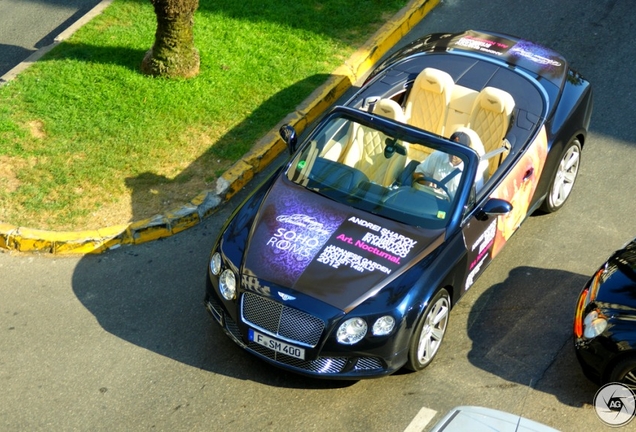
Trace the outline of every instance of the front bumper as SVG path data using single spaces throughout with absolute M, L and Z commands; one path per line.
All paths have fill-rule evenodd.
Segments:
M 592 347 L 588 340 L 584 345 L 581 341 L 578 341 L 575 335 L 575 353 L 584 375 L 595 384 L 600 385 L 602 380 L 603 370 L 603 366 L 605 362 L 602 357 L 593 346 Z
M 227 313 L 219 299 L 208 291 L 204 302 L 207 310 L 228 336 L 232 340 L 243 349 L 277 367 L 303 375 L 319 378 L 354 380 L 385 376 L 399 370 L 406 361 L 406 351 L 397 355 L 392 353 L 388 359 L 382 356 L 366 355 L 359 353 L 322 353 L 307 359 L 299 359 L 270 349 L 248 339 L 246 330 L 252 328 L 243 323 L 236 323 L 232 317 Z

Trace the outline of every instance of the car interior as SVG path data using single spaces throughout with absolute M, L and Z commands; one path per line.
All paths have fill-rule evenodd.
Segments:
M 470 58 L 460 58 L 449 61 L 445 55 L 446 70 L 431 66 L 417 68 L 415 63 L 400 65 L 386 79 L 386 85 L 374 85 L 356 102 L 359 108 L 448 138 L 455 132 L 462 131 L 470 136 L 471 146 L 480 157 L 481 161 L 475 181 L 476 193 L 485 185 L 514 149 L 514 144 L 526 143 L 545 108 L 542 97 L 537 90 L 524 79 L 492 64 L 485 64 Z M 414 185 L 412 175 L 417 166 L 433 154 L 433 149 L 420 144 L 399 141 L 395 146 L 387 144 L 393 139 L 372 128 L 353 122 L 348 122 L 347 126 L 325 134 L 322 142 L 312 143 L 302 175 L 304 186 L 324 182 L 346 194 L 349 204 L 374 209 L 395 205 L 406 212 L 427 213 L 431 218 L 444 219 L 449 211 L 453 197 L 438 190 L 433 195 L 429 189 Z M 418 189 L 437 198 L 434 204 L 429 202 L 429 211 L 423 210 L 422 203 L 414 205 L 419 199 Z M 373 92 L 381 92 L 383 97 L 374 96 Z M 405 193 L 407 187 L 414 190 Z M 521 98 L 519 104 L 515 95 Z

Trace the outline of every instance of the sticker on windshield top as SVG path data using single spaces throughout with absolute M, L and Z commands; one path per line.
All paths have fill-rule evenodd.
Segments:
M 542 51 L 542 47 L 535 44 L 525 44 L 521 43 L 510 50 L 510 55 L 515 55 L 523 57 L 537 64 L 556 67 L 560 67 L 562 64 L 561 62 L 548 57 L 546 53 L 540 52 Z

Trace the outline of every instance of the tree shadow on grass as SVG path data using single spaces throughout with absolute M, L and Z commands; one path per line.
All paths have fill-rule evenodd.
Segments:
M 126 178 L 125 182 L 130 191 L 133 221 L 137 221 L 180 208 L 198 195 L 205 191 L 214 190 L 217 178 L 237 161 L 231 156 L 233 147 L 249 145 L 264 136 L 286 117 L 314 89 L 327 80 L 330 75 L 318 74 L 299 81 L 277 93 L 255 109 L 252 113 L 218 140 L 201 155 L 173 178 L 151 172 L 145 172 L 133 177 Z M 254 167 L 256 171 L 262 170 L 264 166 Z M 278 154 L 274 151 L 270 151 L 271 157 Z
M 216 14 L 240 21 L 261 22 L 273 23 L 283 27 L 302 30 L 327 36 L 334 40 L 340 41 L 347 44 L 352 43 L 362 44 L 369 33 L 369 27 L 384 24 L 391 15 L 387 15 L 387 10 L 391 7 L 392 13 L 397 13 L 400 7 L 404 7 L 409 1 L 403 0 L 400 5 L 399 1 L 383 2 L 367 1 L 361 6 L 360 2 L 349 0 L 326 0 L 319 2 L 311 0 L 299 0 L 292 2 L 288 0 L 247 1 L 225 0 L 199 0 L 199 6 L 195 14 L 195 39 L 196 37 L 196 18 L 202 14 Z M 147 4 L 149 0 L 119 0 L 124 2 Z M 357 12 L 362 6 L 364 14 Z
M 136 49 L 119 46 L 99 46 L 90 44 L 65 42 L 65 43 L 57 46 L 56 49 L 48 53 L 41 61 L 64 60 L 74 60 L 89 63 L 97 63 L 107 65 L 117 65 L 136 72 L 141 73 L 140 68 L 141 61 L 147 50 L 141 49 Z

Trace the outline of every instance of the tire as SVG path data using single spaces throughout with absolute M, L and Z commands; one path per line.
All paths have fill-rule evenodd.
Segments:
M 581 156 L 581 146 L 579 140 L 575 138 L 570 143 L 564 150 L 561 156 L 558 166 L 549 186 L 548 193 L 541 207 L 544 212 L 549 213 L 555 212 L 563 206 L 570 195 L 577 177 L 579 169 Z
M 418 322 L 416 329 L 412 335 L 409 347 L 408 361 L 405 367 L 412 371 L 418 371 L 423 369 L 431 363 L 437 353 L 442 342 L 448 325 L 451 301 L 447 290 L 442 288 L 433 296 Z
M 614 366 L 609 375 L 609 382 L 619 382 L 626 385 L 635 392 L 636 390 L 636 355 L 632 355 L 622 359 Z

